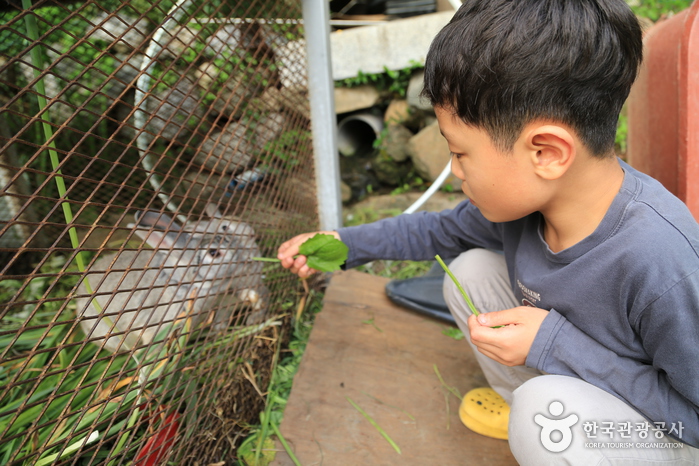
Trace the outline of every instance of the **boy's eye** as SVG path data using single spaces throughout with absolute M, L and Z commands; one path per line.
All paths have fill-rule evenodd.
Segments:
M 459 153 L 450 152 L 450 155 L 453 156 L 458 159 L 462 157 L 464 155 Z

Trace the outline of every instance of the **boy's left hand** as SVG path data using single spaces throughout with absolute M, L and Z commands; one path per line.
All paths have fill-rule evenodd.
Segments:
M 548 314 L 546 310 L 534 307 L 522 306 L 497 312 L 481 313 L 478 317 L 474 315 L 470 316 L 468 322 L 471 341 L 478 347 L 479 351 L 494 360 L 508 366 L 524 365 L 530 349 L 542 322 Z M 491 328 L 496 326 L 504 326 L 500 328 Z

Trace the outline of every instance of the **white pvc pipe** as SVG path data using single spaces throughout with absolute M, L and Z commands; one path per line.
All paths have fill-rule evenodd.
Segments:
M 420 198 L 403 212 L 405 214 L 409 214 L 414 212 L 418 209 L 440 188 L 451 172 L 451 160 L 443 170 L 427 191 L 424 192 Z

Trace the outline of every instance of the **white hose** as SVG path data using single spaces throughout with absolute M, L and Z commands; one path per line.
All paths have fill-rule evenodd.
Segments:
M 150 90 L 152 72 L 155 65 L 155 57 L 163 48 L 160 41 L 164 33 L 172 26 L 178 24 L 192 0 L 179 0 L 168 12 L 168 19 L 157 30 L 150 41 L 141 65 L 135 91 L 134 101 L 136 108 L 134 115 L 134 126 L 139 131 L 136 142 L 144 169 L 149 173 L 148 180 L 160 199 L 170 211 L 176 214 L 179 207 L 172 203 L 171 199 L 162 189 L 162 185 L 153 170 L 155 163 L 153 155 L 148 152 L 149 138 L 145 130 L 147 114 L 145 107 L 146 100 L 145 96 Z
M 436 191 L 440 189 L 442 185 L 447 178 L 451 172 L 451 159 L 437 178 L 432 184 L 428 190 L 423 193 L 421 197 L 403 212 L 405 214 L 409 214 L 414 212 L 424 204 Z

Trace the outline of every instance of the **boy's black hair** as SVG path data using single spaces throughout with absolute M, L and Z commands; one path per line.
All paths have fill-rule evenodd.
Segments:
M 425 65 L 425 83 L 423 93 L 434 105 L 450 109 L 467 124 L 484 129 L 500 150 L 509 152 L 526 124 L 537 119 L 548 119 L 569 125 L 594 155 L 604 157 L 612 153 L 619 113 L 627 97 L 642 60 L 642 32 L 637 19 L 624 0 L 465 0 L 448 25 L 443 28 L 432 42 Z

